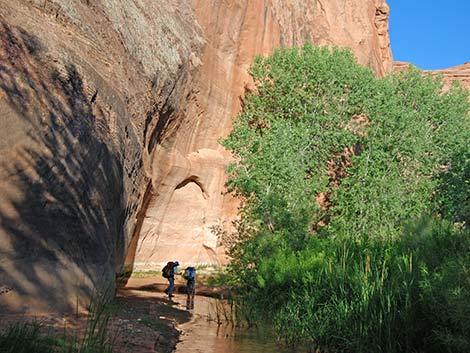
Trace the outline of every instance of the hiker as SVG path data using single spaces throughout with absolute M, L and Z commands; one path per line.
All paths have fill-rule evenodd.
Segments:
M 187 281 L 187 291 L 188 295 L 190 294 L 194 295 L 195 293 L 196 272 L 196 268 L 191 266 L 186 268 L 183 276 Z
M 167 289 L 165 289 L 165 293 L 168 294 L 169 299 L 173 298 L 174 282 L 174 275 L 176 271 L 179 264 L 178 260 L 174 262 L 170 261 L 165 266 L 162 270 L 162 273 L 163 277 L 168 279 L 169 283 L 169 285 Z
M 189 310 L 194 308 L 195 285 L 196 279 L 196 268 L 190 266 L 185 269 L 183 276 L 187 281 L 187 295 L 186 308 Z

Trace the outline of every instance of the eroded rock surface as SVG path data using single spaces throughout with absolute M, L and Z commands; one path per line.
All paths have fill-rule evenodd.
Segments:
M 218 140 L 230 131 L 231 119 L 241 107 L 239 98 L 250 83 L 247 70 L 254 55 L 271 53 L 275 47 L 299 44 L 306 40 L 319 44 L 335 44 L 351 47 L 361 63 L 371 66 L 379 75 L 389 71 L 391 64 L 388 36 L 388 8 L 383 0 L 236 0 L 232 1 L 210 0 L 134 0 L 0 0 L 0 284 L 13 289 L 0 297 L 0 304 L 14 309 L 71 310 L 84 304 L 95 288 L 113 287 L 115 273 L 121 270 L 126 252 L 128 265 L 137 269 L 160 269 L 160 264 L 177 258 L 180 262 L 217 264 L 224 261 L 224 251 L 212 228 L 227 229 L 239 203 L 223 193 L 225 180 L 224 168 L 231 156 L 219 146 Z

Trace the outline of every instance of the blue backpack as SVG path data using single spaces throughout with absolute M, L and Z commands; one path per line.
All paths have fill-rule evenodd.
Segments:
M 187 280 L 195 280 L 196 278 L 196 268 L 194 267 L 187 267 L 185 270 L 183 277 Z

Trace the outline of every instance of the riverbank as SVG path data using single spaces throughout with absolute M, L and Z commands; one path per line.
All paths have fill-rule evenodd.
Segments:
M 179 338 L 180 333 L 177 326 L 190 320 L 191 315 L 188 311 L 178 308 L 174 302 L 168 300 L 163 293 L 121 289 L 112 303 L 108 304 L 106 310 L 109 314 L 106 331 L 107 341 L 112 343 L 114 353 L 168 353 L 173 351 Z M 40 327 L 41 336 L 51 342 L 51 346 L 60 345 L 65 341 L 80 343 L 90 325 L 90 317 L 86 312 L 72 315 L 63 315 L 55 313 L 16 314 L 1 314 L 0 330 L 7 330 L 10 325 L 18 325 L 29 324 L 33 327 Z
M 106 336 L 113 344 L 113 353 L 282 353 L 293 352 L 285 347 L 279 346 L 273 335 L 262 328 L 255 329 L 235 328 L 231 323 L 231 311 L 226 301 L 217 299 L 224 296 L 224 288 L 217 288 L 209 286 L 202 281 L 198 283 L 196 289 L 197 295 L 188 301 L 188 297 L 184 292 L 184 281 L 177 275 L 175 297 L 170 301 L 163 292 L 167 285 L 166 280 L 159 275 L 139 275 L 129 278 L 127 286 L 119 289 L 114 300 L 105 307 L 108 316 Z M 63 341 L 65 336 L 76 342 L 84 335 L 90 322 L 88 313 L 79 313 L 75 315 L 62 315 L 51 313 L 45 313 L 32 315 L 2 314 L 0 329 L 5 329 L 10 323 L 40 323 L 42 335 L 57 342 Z M 106 352 L 98 349 L 85 352 L 101 353 Z M 82 349 L 73 352 L 81 353 Z
M 112 342 L 113 352 L 122 353 L 168 353 L 174 351 L 176 345 L 180 338 L 180 331 L 179 326 L 190 322 L 193 315 L 186 307 L 186 295 L 180 294 L 185 292 L 184 281 L 181 276 L 176 276 L 175 292 L 176 296 L 171 302 L 163 292 L 169 283 L 159 274 L 149 274 L 141 273 L 130 277 L 125 287 L 119 289 L 115 298 L 111 303 L 107 304 L 102 318 L 107 320 L 106 330 L 107 341 Z M 29 324 L 40 327 L 41 337 L 45 337 L 54 344 L 60 344 L 65 341 L 76 342 L 81 340 L 90 325 L 92 317 L 89 313 L 83 312 L 65 315 L 56 313 L 7 313 L 3 312 L 0 316 L 0 331 L 5 332 L 10 325 L 18 325 Z M 210 297 L 223 297 L 227 295 L 226 289 L 208 286 L 202 278 L 197 282 L 196 290 L 199 295 Z

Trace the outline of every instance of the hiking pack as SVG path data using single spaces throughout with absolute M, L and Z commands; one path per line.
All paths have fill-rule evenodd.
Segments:
M 196 276 L 196 268 L 194 267 L 187 267 L 185 270 L 183 277 L 187 280 L 195 280 Z
M 172 274 L 173 266 L 174 268 L 174 263 L 172 262 L 168 262 L 164 267 L 162 270 L 162 276 L 165 278 L 170 278 Z

